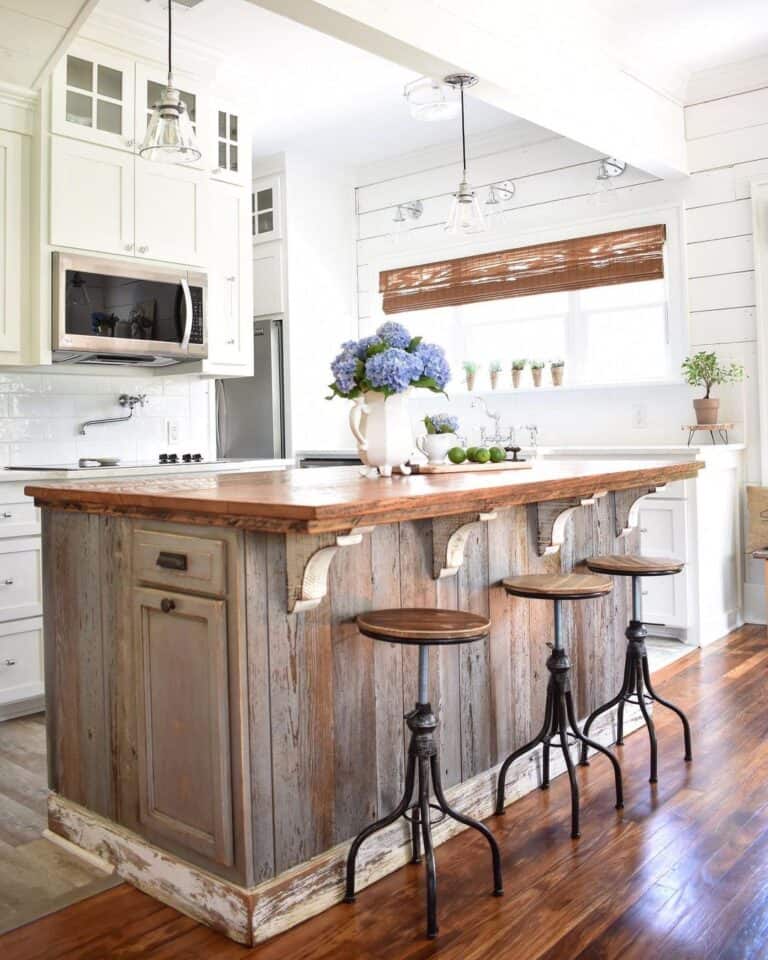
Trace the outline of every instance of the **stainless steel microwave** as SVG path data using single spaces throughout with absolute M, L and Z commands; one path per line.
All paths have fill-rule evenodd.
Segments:
M 57 252 L 52 254 L 52 349 L 54 362 L 147 366 L 162 366 L 207 357 L 207 278 L 205 274 L 180 268 L 151 266 L 136 262 Z

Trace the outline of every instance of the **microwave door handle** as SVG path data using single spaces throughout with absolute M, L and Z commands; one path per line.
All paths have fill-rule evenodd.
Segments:
M 184 331 L 181 344 L 182 350 L 187 351 L 189 347 L 189 342 L 191 334 L 192 324 L 192 302 L 191 293 L 188 281 L 182 277 L 180 281 L 184 296 L 186 313 Z

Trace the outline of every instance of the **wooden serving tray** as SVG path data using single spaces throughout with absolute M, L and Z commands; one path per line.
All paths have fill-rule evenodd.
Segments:
M 442 464 L 411 464 L 412 472 L 416 474 L 437 474 L 467 472 L 485 472 L 503 470 L 516 470 L 532 468 L 532 461 L 505 461 L 497 463 L 477 463 L 467 461 L 461 464 L 446 463 Z

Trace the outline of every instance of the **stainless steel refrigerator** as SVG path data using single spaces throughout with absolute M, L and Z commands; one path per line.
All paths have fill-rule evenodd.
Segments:
M 255 319 L 253 326 L 254 371 L 251 377 L 216 380 L 217 458 L 277 458 L 285 456 L 283 343 L 282 318 Z

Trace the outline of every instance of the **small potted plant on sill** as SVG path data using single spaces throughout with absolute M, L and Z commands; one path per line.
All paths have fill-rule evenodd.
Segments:
M 530 365 L 534 387 L 540 387 L 542 380 L 542 372 L 546 364 L 544 360 L 531 360 Z
M 442 464 L 446 462 L 448 451 L 457 446 L 459 442 L 457 435 L 459 424 L 458 418 L 454 416 L 445 414 L 432 414 L 424 417 L 423 422 L 427 432 L 416 441 L 419 451 L 425 455 L 430 464 Z
M 489 367 L 489 373 L 491 389 L 496 390 L 497 389 L 499 376 L 502 370 L 502 364 L 498 361 L 492 361 Z
M 721 363 L 715 352 L 701 351 L 687 358 L 682 363 L 683 376 L 688 384 L 695 387 L 703 387 L 705 391 L 704 397 L 693 400 L 697 424 L 714 424 L 719 422 L 719 399 L 711 396 L 712 388 L 717 385 L 739 382 L 743 379 L 744 373 L 743 366 L 737 362 Z
M 515 389 L 519 388 L 522 374 L 527 364 L 527 359 L 517 359 L 512 361 L 511 370 L 513 386 Z
M 553 360 L 550 364 L 550 370 L 553 386 L 557 387 L 563 385 L 564 370 L 565 362 L 562 360 Z
M 475 381 L 479 366 L 475 361 L 464 361 L 462 365 L 465 375 L 465 383 L 469 392 L 473 392 L 475 385 Z

